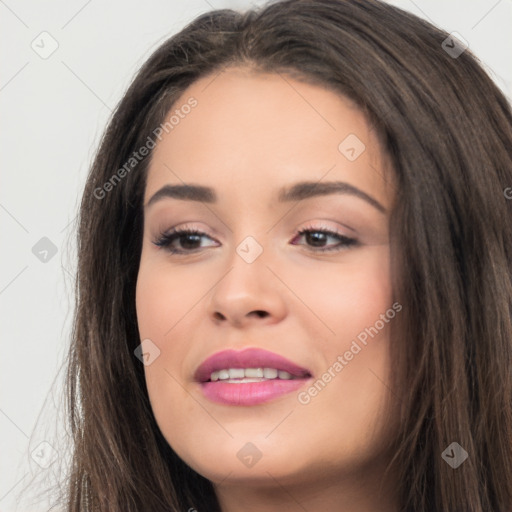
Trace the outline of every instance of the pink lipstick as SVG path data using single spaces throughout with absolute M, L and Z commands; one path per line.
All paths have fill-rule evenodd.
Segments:
M 195 380 L 200 383 L 202 391 L 205 397 L 215 402 L 230 405 L 250 406 L 264 403 L 296 390 L 304 385 L 312 376 L 308 369 L 301 367 L 279 355 L 262 349 L 249 348 L 241 351 L 231 350 L 221 351 L 206 359 L 197 369 L 194 375 Z

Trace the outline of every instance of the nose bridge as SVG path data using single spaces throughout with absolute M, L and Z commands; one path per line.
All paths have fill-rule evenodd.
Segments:
M 247 295 L 252 295 L 256 296 L 262 293 L 263 286 L 268 280 L 267 274 L 271 274 L 266 267 L 268 260 L 268 248 L 264 246 L 264 242 L 260 243 L 254 235 L 247 235 L 238 242 L 234 244 L 232 250 L 226 261 L 226 266 L 229 270 L 225 277 L 218 285 L 224 284 L 224 288 L 229 288 L 232 293 L 236 293 L 241 297 Z M 261 235 L 257 237 L 261 240 Z
M 240 260 L 247 265 L 267 260 L 268 254 L 270 236 L 268 226 L 268 219 L 265 218 L 265 210 L 262 206 L 262 202 L 255 189 L 251 197 L 242 197 L 238 193 L 238 199 L 244 207 L 235 208 L 231 215 L 230 223 L 232 242 L 234 250 L 230 257 L 230 266 L 237 265 Z
M 285 299 L 282 294 L 283 290 L 278 286 L 272 274 L 267 267 L 269 260 L 270 253 L 268 248 L 264 246 L 267 239 L 264 229 L 260 228 L 257 232 L 251 231 L 255 234 L 242 236 L 241 240 L 235 244 L 226 262 L 226 272 L 212 291 L 210 306 L 210 314 L 217 318 L 221 318 L 239 326 L 253 318 L 262 318 L 271 317 L 275 320 L 281 318 L 285 313 Z

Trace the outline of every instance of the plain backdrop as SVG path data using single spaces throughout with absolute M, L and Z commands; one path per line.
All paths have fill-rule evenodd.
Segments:
M 92 0 L 52 1 L 48 2 L 0 0 L 0 45 L 1 67 L 0 81 L 1 157 L 0 220 L 2 239 L 0 274 L 0 304 L 2 319 L 2 349 L 0 376 L 0 512 L 50 510 L 50 502 L 43 501 L 30 507 L 27 500 L 58 477 L 58 466 L 68 455 L 59 442 L 62 438 L 61 396 L 62 368 L 69 340 L 74 302 L 75 245 L 75 219 L 88 168 L 110 114 L 142 63 L 157 46 L 198 15 L 214 8 L 242 9 L 264 3 L 232 0 L 152 0 L 142 3 L 133 0 L 102 2 Z M 391 2 L 449 31 L 459 33 L 484 64 L 499 86 L 510 98 L 512 93 L 512 0 L 402 0 Z M 25 500 L 16 506 L 20 494 Z

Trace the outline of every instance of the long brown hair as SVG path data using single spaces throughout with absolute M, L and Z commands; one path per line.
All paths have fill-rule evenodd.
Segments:
M 67 510 L 136 511 L 220 510 L 211 482 L 188 467 L 165 441 L 154 419 L 147 394 L 142 363 L 133 354 L 140 342 L 135 311 L 135 289 L 142 242 L 142 202 L 150 154 L 107 190 L 103 187 L 160 125 L 184 90 L 196 80 L 231 66 L 246 66 L 266 72 L 282 73 L 333 89 L 355 101 L 375 128 L 393 165 L 397 196 L 390 222 L 393 290 L 404 309 L 392 326 L 394 381 L 387 384 L 401 401 L 392 466 L 397 469 L 401 511 L 448 511 L 480 512 L 512 510 L 512 203 L 502 191 L 512 185 L 512 117 L 510 105 L 468 49 L 456 57 L 443 46 L 448 34 L 412 15 L 380 1 L 285 0 L 243 13 L 223 9 L 203 14 L 159 47 L 143 66 L 112 115 L 87 180 L 79 217 L 76 307 L 67 376 L 67 400 L 74 446 L 66 502 Z M 455 470 L 440 455 L 454 441 L 468 451 L 468 459 Z

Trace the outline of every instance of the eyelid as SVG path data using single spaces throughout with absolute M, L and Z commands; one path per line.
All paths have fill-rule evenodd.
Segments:
M 155 236 L 159 236 L 171 234 L 178 231 L 196 231 L 213 239 L 215 239 L 218 235 L 215 230 L 208 228 L 204 227 L 201 223 L 186 222 L 184 223 L 177 224 L 169 228 L 158 227 L 156 230 Z
M 358 234 L 357 230 L 345 224 L 339 222 L 323 220 L 312 220 L 305 223 L 301 223 L 295 228 L 295 232 L 297 233 L 304 230 L 321 231 L 328 231 L 347 238 L 357 238 Z
M 327 225 L 324 220 L 319 220 L 317 221 L 308 221 L 305 226 L 301 223 L 293 229 L 294 235 L 295 236 L 301 231 L 307 230 L 316 231 L 329 231 L 348 238 L 354 238 L 353 234 L 357 234 L 356 230 L 347 225 L 338 223 L 353 233 L 345 233 L 341 231 L 336 227 Z M 157 229 L 157 236 L 169 235 L 176 232 L 185 231 L 189 231 L 200 232 L 200 234 L 205 235 L 213 240 L 220 235 L 216 231 L 205 228 L 189 223 L 185 223 L 183 224 L 179 224 L 168 229 Z

